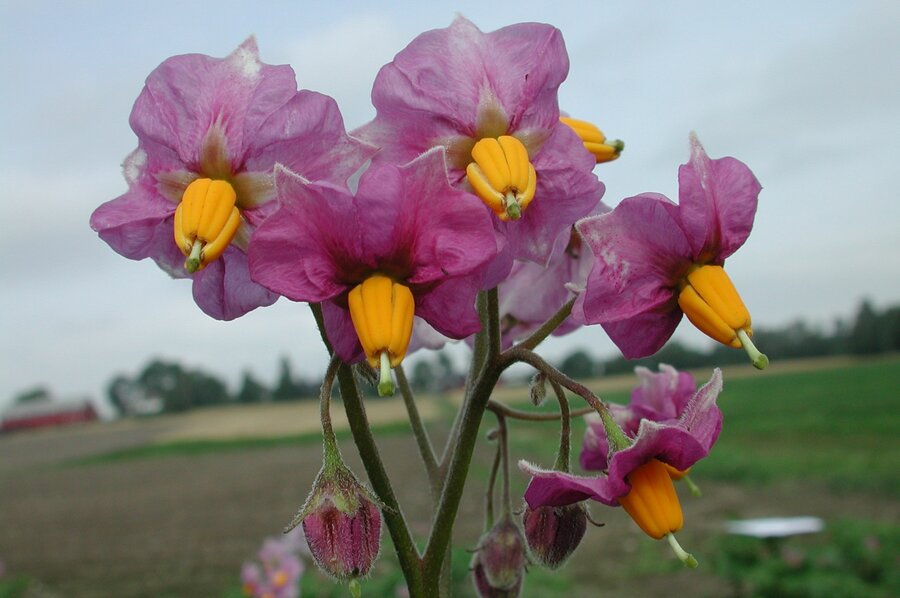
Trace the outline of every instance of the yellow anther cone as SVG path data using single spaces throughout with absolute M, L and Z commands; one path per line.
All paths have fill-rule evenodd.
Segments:
M 750 314 L 730 279 L 721 266 L 713 265 L 694 266 L 682 281 L 678 299 L 679 306 L 691 322 L 706 335 L 721 343 L 734 348 L 745 348 L 754 366 L 762 370 L 768 365 L 768 358 L 757 350 L 750 339 L 753 334 Z
M 630 492 L 624 497 L 619 499 L 619 503 L 645 533 L 652 538 L 658 540 L 666 537 L 679 560 L 692 569 L 698 564 L 695 558 L 681 548 L 673 534 L 683 527 L 683 513 L 670 474 L 671 467 L 656 459 L 652 459 L 631 472 L 626 478 L 631 486 Z
M 619 500 L 621 505 L 643 531 L 651 537 L 658 540 L 670 533 L 680 530 L 683 525 L 683 514 L 669 472 L 664 464 L 658 460 L 654 459 L 635 469 L 627 478 L 631 486 L 629 494 Z
M 523 211 L 533 199 L 536 188 L 536 172 L 529 159 L 527 149 L 519 140 L 511 136 L 501 136 L 497 138 L 485 138 L 478 141 L 474 146 L 471 153 L 473 161 L 467 166 L 467 179 L 475 192 L 497 215 L 501 220 L 518 219 Z
M 383 275 L 377 274 L 371 276 L 351 290 L 348 297 L 349 308 L 353 324 L 368 361 L 372 367 L 379 367 L 382 353 L 387 353 L 391 367 L 395 367 L 401 363 L 405 355 L 412 331 L 414 308 L 414 298 L 409 288 Z
M 588 151 L 593 154 L 597 163 L 601 163 L 611 161 L 617 159 L 624 148 L 624 143 L 619 140 L 615 140 L 608 142 L 606 137 L 600 129 L 591 123 L 587 121 L 566 117 L 560 117 L 560 121 L 570 127 L 579 137 Z
M 237 199 L 235 191 L 231 184 L 222 180 L 213 180 L 204 178 L 193 181 L 185 191 L 175 213 L 174 232 L 175 241 L 182 253 L 188 258 L 185 263 L 185 268 L 191 272 L 198 271 L 219 257 L 225 251 L 237 232 L 241 221 L 240 211 L 235 205 Z

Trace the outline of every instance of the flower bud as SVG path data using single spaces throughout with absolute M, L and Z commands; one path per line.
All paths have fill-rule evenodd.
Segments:
M 530 400 L 534 406 L 540 406 L 545 402 L 547 394 L 546 389 L 546 378 L 542 373 L 538 372 L 533 377 L 530 383 L 529 389 L 530 393 Z
M 367 575 L 378 555 L 380 546 L 381 516 L 377 500 L 344 465 L 325 465 L 316 478 L 310 495 L 288 530 L 301 523 L 313 558 L 320 569 L 340 581 Z
M 473 581 L 477 595 L 481 598 L 516 598 L 520 595 L 524 576 L 523 571 L 519 573 L 513 586 L 508 589 L 501 589 L 492 586 L 486 577 L 484 566 L 481 562 L 480 555 L 476 553 L 471 565 Z
M 480 563 L 487 586 L 496 590 L 512 590 L 520 586 L 526 563 L 526 546 L 523 534 L 517 522 L 509 515 L 505 515 L 498 520 L 491 529 L 481 538 L 473 564 L 476 568 Z
M 526 506 L 523 516 L 523 523 L 526 540 L 532 556 L 536 562 L 550 569 L 557 569 L 567 560 L 579 545 L 585 533 L 587 525 L 587 514 L 581 502 L 559 507 L 545 506 L 534 509 Z

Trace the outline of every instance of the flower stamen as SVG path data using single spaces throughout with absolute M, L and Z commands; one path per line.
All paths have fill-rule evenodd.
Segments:
M 579 137 L 582 141 L 586 149 L 595 156 L 596 163 L 601 163 L 611 161 L 617 159 L 620 155 L 624 148 L 624 142 L 620 140 L 608 140 L 601 130 L 590 122 L 568 117 L 560 117 L 560 121 L 570 127 Z
M 505 135 L 497 138 L 485 138 L 478 141 L 470 152 L 473 160 L 466 168 L 467 178 L 475 193 L 503 221 L 518 220 L 534 196 L 536 188 L 536 170 L 529 160 L 528 152 L 523 143 L 514 137 Z
M 405 355 L 411 336 L 415 303 L 412 293 L 408 287 L 380 274 L 374 274 L 352 289 L 348 296 L 348 304 L 352 321 L 360 342 L 370 365 L 380 370 L 380 379 L 378 387 L 380 396 L 389 396 L 393 394 L 394 386 L 391 376 L 391 369 L 400 365 Z
M 675 554 L 687 567 L 696 568 L 698 564 L 697 560 L 680 546 L 673 534 L 683 527 L 683 514 L 670 474 L 670 467 L 656 459 L 652 459 L 631 472 L 626 479 L 631 485 L 631 490 L 626 496 L 619 499 L 621 505 L 643 531 L 652 538 L 658 540 L 666 537 Z
M 197 272 L 222 255 L 236 234 L 241 221 L 240 210 L 235 206 L 236 196 L 234 188 L 227 181 L 204 178 L 194 180 L 185 190 L 181 201 L 176 209 L 174 223 L 174 238 L 179 249 L 187 257 L 184 266 L 189 273 Z
M 768 358 L 757 349 L 750 339 L 753 335 L 750 315 L 735 287 L 721 266 L 705 264 L 693 266 L 686 276 L 679 284 L 678 304 L 687 317 L 700 331 L 721 343 L 734 348 L 744 348 L 750 358 L 752 364 L 758 369 L 764 369 L 768 364 Z

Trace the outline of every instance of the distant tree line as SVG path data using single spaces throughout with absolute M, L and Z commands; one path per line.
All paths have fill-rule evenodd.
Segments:
M 279 378 L 273 388 L 269 388 L 248 371 L 244 372 L 240 388 L 236 394 L 230 394 L 225 383 L 217 376 L 201 370 L 188 369 L 179 363 L 153 359 L 136 377 L 116 376 L 107 387 L 108 400 L 124 415 L 145 415 L 163 412 L 180 412 L 199 407 L 237 403 L 256 403 L 272 401 L 284 401 L 314 398 L 318 396 L 320 382 L 294 376 L 287 358 L 281 358 Z
M 873 355 L 881 353 L 900 351 L 900 304 L 881 311 L 876 310 L 869 301 L 862 301 L 851 324 L 840 319 L 829 333 L 801 321 L 779 328 L 754 328 L 754 342 L 773 360 L 834 355 Z M 560 370 L 575 379 L 599 375 L 631 372 L 635 366 L 642 365 L 654 368 L 661 362 L 683 369 L 746 362 L 746 354 L 717 344 L 707 351 L 693 349 L 673 340 L 651 357 L 635 360 L 627 360 L 621 356 L 598 362 L 586 350 L 576 350 L 566 356 L 559 364 Z

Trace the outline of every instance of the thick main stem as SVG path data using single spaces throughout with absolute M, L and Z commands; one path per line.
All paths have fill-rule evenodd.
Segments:
M 447 443 L 445 459 L 449 458 L 450 462 L 441 464 L 447 467 L 440 498 L 423 559 L 423 575 L 426 580 L 438 580 L 442 563 L 449 550 L 453 526 L 466 481 L 482 417 L 493 389 L 505 367 L 499 362 L 500 336 L 497 291 L 494 289 L 480 296 L 479 308 L 483 329 L 479 336 L 486 337 L 482 355 L 476 348 L 476 356 L 482 363 L 472 365 L 469 384 L 462 408 Z
M 397 500 L 375 442 L 368 422 L 363 403 L 350 367 L 342 363 L 338 369 L 337 376 L 352 434 L 373 489 L 384 505 L 383 515 L 390 534 L 412 598 L 425 598 L 429 596 L 425 589 L 425 581 L 428 577 L 423 576 L 422 563 L 399 504 Z

